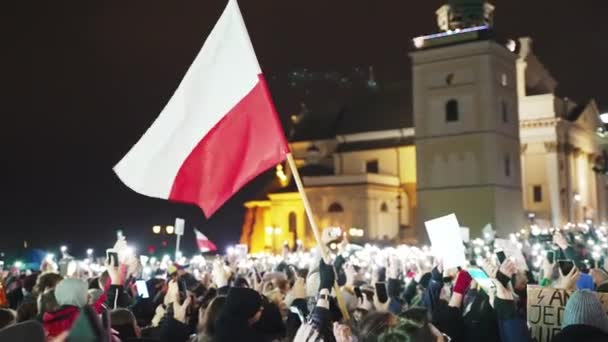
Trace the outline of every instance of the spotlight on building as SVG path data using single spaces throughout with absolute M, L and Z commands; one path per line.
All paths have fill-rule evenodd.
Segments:
M 608 112 L 604 112 L 606 113 L 603 113 L 599 115 L 600 119 L 604 124 L 608 124 Z

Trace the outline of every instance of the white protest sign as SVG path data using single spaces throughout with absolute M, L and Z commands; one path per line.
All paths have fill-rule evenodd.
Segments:
M 435 256 L 443 260 L 444 269 L 448 269 L 466 265 L 465 249 L 462 238 L 460 226 L 455 215 L 452 214 L 425 222 L 425 226 L 432 245 L 433 252 Z
M 461 234 L 463 242 L 468 243 L 470 240 L 470 229 L 466 227 L 461 227 Z
M 185 220 L 180 218 L 176 218 L 175 223 L 175 234 L 181 236 L 184 234 L 185 222 Z
M 528 267 L 524 256 L 521 250 L 516 243 L 510 240 L 502 239 L 495 239 L 495 248 L 498 252 L 498 250 L 502 250 L 508 258 L 511 258 L 515 263 L 518 269 L 522 271 L 527 271 Z

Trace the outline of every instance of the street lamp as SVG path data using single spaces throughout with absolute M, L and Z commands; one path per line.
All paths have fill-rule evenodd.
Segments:
M 88 257 L 91 257 L 93 253 L 93 249 L 89 248 L 90 249 L 87 249 L 86 253 Z
M 603 113 L 599 115 L 600 119 L 604 124 L 608 124 L 608 112 L 604 112 L 606 113 Z
M 166 233 L 170 235 L 173 234 L 175 229 L 174 226 L 170 225 L 166 227 Z
M 156 225 L 152 227 L 152 230 L 154 234 L 160 234 L 161 232 L 161 227 L 160 225 Z

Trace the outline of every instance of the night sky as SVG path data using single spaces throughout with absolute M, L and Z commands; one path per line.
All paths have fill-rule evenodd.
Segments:
M 167 102 L 225 6 L 226 0 L 183 1 L 46 1 L 19 8 L 5 8 L 2 20 L 2 75 L 4 99 L 2 107 L 0 201 L 0 250 L 17 249 L 27 240 L 33 247 L 54 248 L 66 242 L 78 253 L 91 246 L 101 250 L 111 242 L 117 228 L 121 228 L 143 249 L 147 248 L 152 224 L 171 224 L 176 216 L 185 217 L 188 229 L 195 225 L 222 246 L 239 238 L 243 215 L 242 202 L 255 191 L 258 184 L 245 189 L 210 220 L 206 221 L 198 208 L 143 197 L 126 188 L 113 174 L 112 168 L 145 131 Z M 353 1 L 241 0 L 240 5 L 260 62 L 266 74 L 284 72 L 296 66 L 324 70 L 353 65 L 375 65 L 384 72 L 382 78 L 409 79 L 409 52 L 411 37 L 436 32 L 434 11 L 444 2 L 437 0 L 361 0 Z M 510 37 L 528 35 L 533 38 L 535 51 L 560 84 L 558 93 L 578 101 L 595 98 L 603 109 L 608 109 L 607 72 L 605 64 L 608 60 L 608 27 L 605 23 L 608 3 L 602 0 L 592 0 L 577 4 L 571 1 L 494 0 L 497 32 Z M 186 248 L 194 248 L 193 233 L 187 229 Z

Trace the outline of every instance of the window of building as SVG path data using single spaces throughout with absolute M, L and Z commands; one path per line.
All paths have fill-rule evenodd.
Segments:
M 538 203 L 542 202 L 542 189 L 541 185 L 534 185 L 533 188 L 533 201 L 536 203 Z
M 449 122 L 455 122 L 459 120 L 459 114 L 458 101 L 451 99 L 446 104 L 446 121 Z
M 505 156 L 504 163 L 504 168 L 506 178 L 511 176 L 511 162 L 510 157 L 508 154 Z
M 297 214 L 294 212 L 290 212 L 288 218 L 289 232 L 295 234 L 297 234 Z
M 384 202 L 383 202 L 380 207 L 380 211 L 384 213 L 388 212 L 388 205 Z
M 330 213 L 340 213 L 344 212 L 344 210 L 341 204 L 336 202 L 334 202 L 329 206 L 328 211 Z
M 501 85 L 506 87 L 508 84 L 508 79 L 506 73 L 502 73 L 501 78 Z
M 502 117 L 503 123 L 508 123 L 508 106 L 507 102 L 503 100 L 501 103 L 501 107 Z
M 449 73 L 446 77 L 446 83 L 447 85 L 451 85 L 452 84 L 454 79 L 454 75 L 453 73 Z
M 366 162 L 366 172 L 369 173 L 373 173 L 378 174 L 379 172 L 379 165 L 378 160 L 371 160 Z

